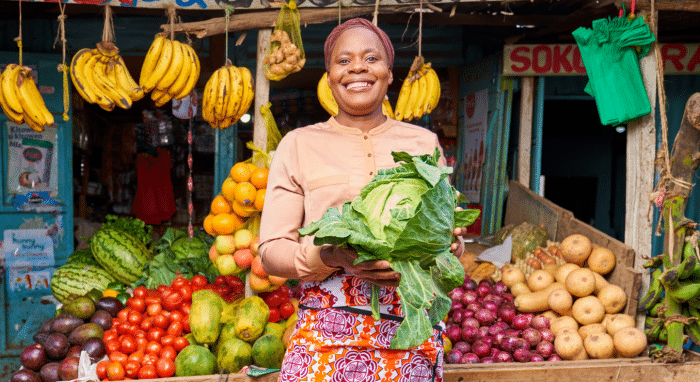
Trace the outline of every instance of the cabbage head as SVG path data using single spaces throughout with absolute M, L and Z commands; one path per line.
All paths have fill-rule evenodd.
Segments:
M 464 267 L 450 251 L 454 228 L 471 225 L 478 218 L 479 210 L 454 211 L 458 204 L 466 201 L 449 183 L 448 178 L 452 171 L 451 167 L 439 168 L 437 164 L 440 153 L 438 149 L 431 155 L 412 156 L 404 152 L 392 152 L 395 162 L 400 163 L 398 167 L 380 170 L 355 199 L 344 204 L 341 209 L 330 207 L 321 219 L 299 230 L 300 235 L 315 235 L 314 241 L 316 245 L 330 244 L 354 248 L 360 256 L 356 262 L 371 260 L 388 260 L 394 270 L 402 275 L 397 290 L 405 317 L 391 342 L 391 349 L 406 349 L 420 345 L 432 335 L 432 327 L 440 322 L 449 312 L 451 301 L 447 293 L 463 283 L 465 276 Z M 378 288 L 372 287 L 372 314 L 378 320 Z

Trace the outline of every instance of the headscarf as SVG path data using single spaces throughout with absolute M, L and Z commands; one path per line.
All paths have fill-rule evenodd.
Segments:
M 329 70 L 331 57 L 334 47 L 340 35 L 345 31 L 349 29 L 358 27 L 367 29 L 373 32 L 378 36 L 387 55 L 387 59 L 389 68 L 393 68 L 395 54 L 393 46 L 387 34 L 378 27 L 367 20 L 362 18 L 353 18 L 337 26 L 331 31 L 326 40 L 324 46 L 324 50 L 325 66 L 327 71 Z

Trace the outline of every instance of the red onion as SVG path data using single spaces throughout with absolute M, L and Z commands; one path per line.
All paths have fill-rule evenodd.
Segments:
M 511 323 L 511 328 L 519 330 L 524 330 L 524 329 L 529 327 L 530 325 L 530 319 L 524 314 L 517 314 L 513 319 Z
M 492 335 L 493 341 L 494 346 L 501 348 L 501 344 L 502 340 L 506 337 L 504 333 L 502 332 Z
M 461 332 L 461 339 L 469 343 L 474 343 L 477 339 L 477 338 L 479 331 L 477 327 L 475 326 L 463 326 Z
M 461 365 L 462 364 L 472 364 L 479 363 L 479 357 L 475 355 L 477 354 L 471 353 L 465 353 L 460 360 Z
M 506 330 L 501 326 L 496 324 L 500 323 L 498 322 L 497 322 L 492 325 L 488 327 L 488 333 L 490 336 L 494 336 L 498 334 L 504 334 L 502 333 Z
M 481 304 L 477 302 L 473 302 L 473 303 L 468 304 L 465 309 L 468 310 L 470 310 L 476 312 L 482 309 L 482 308 Z
M 480 358 L 480 363 L 486 364 L 490 364 L 495 363 L 494 359 L 490 357 L 485 357 L 481 359 Z
M 495 357 L 502 351 L 500 351 L 496 348 L 492 347 L 489 356 L 490 357 L 495 359 Z
M 529 362 L 543 362 L 544 360 L 544 359 L 541 355 L 537 354 L 532 354 Z
M 528 343 L 530 347 L 534 347 L 538 345 L 541 341 L 541 334 L 539 330 L 531 327 L 527 327 L 529 328 L 524 329 L 522 334 L 522 338 Z
M 464 320 L 466 318 L 473 318 L 475 314 L 475 312 L 473 311 L 464 309 L 462 312 L 462 320 Z
M 506 336 L 510 336 L 515 337 L 517 338 L 521 336 L 522 332 L 521 330 L 518 330 L 510 328 L 511 329 L 506 329 L 504 333 Z
M 462 288 L 466 290 L 475 290 L 478 285 L 475 281 L 471 279 L 466 279 L 462 285 Z
M 503 304 L 502 303 L 504 302 L 503 296 L 502 298 L 501 295 L 498 295 L 496 294 L 492 293 L 484 297 L 484 301 L 491 301 L 495 303 L 499 306 Z
M 476 328 L 477 328 L 480 326 L 478 321 L 476 318 L 472 317 L 467 317 L 469 318 L 463 318 L 461 325 L 462 329 L 463 328 L 467 326 L 472 326 Z
M 493 285 L 493 290 L 496 294 L 500 295 L 504 294 L 508 292 L 508 287 L 501 281 L 499 281 Z
M 488 332 L 488 326 L 481 326 L 483 327 L 479 327 L 478 330 L 477 339 L 483 339 L 490 336 Z
M 463 319 L 463 315 L 464 309 L 458 309 L 453 312 L 452 313 L 450 318 L 452 318 L 454 322 L 459 323 L 461 323 Z
M 512 324 L 513 320 L 516 315 L 516 310 L 507 306 L 503 306 L 501 307 L 500 307 L 497 313 L 498 317 L 504 322 L 510 324 Z
M 462 335 L 461 334 L 461 329 L 460 327 L 455 325 L 451 325 L 450 327 L 446 328 L 446 329 L 445 333 L 447 337 L 453 344 L 456 343 L 461 340 Z
M 464 307 L 465 306 L 477 302 L 478 297 L 477 293 L 473 290 L 469 290 L 464 292 L 460 301 Z
M 513 362 L 513 356 L 509 353 L 505 351 L 500 351 L 495 358 L 495 362 L 498 363 L 504 363 Z
M 500 342 L 500 349 L 508 353 L 512 353 L 516 350 L 518 341 L 517 342 L 517 337 L 507 336 L 505 336 Z
M 459 341 L 454 344 L 452 349 L 458 351 L 462 354 L 469 353 L 471 350 L 471 345 L 468 343 L 463 341 Z
M 491 287 L 487 284 L 481 284 L 477 286 L 476 291 L 479 296 L 483 298 L 491 293 Z
M 460 301 L 456 300 L 452 300 L 452 302 L 451 307 L 449 312 L 450 314 L 457 310 L 464 309 L 464 308 L 463 304 Z
M 549 320 L 544 316 L 542 315 L 536 315 L 538 316 L 534 316 L 530 325 L 534 328 L 540 330 L 544 329 L 548 329 L 550 326 Z
M 491 348 L 487 343 L 480 340 L 476 340 L 472 345 L 472 352 L 477 355 L 480 359 L 489 356 L 491 352 Z
M 554 342 L 554 336 L 550 329 L 543 329 L 541 330 L 540 330 L 542 341 L 545 341 Z
M 528 343 L 522 338 L 517 338 L 516 341 L 516 349 L 522 349 L 529 350 L 530 347 Z
M 516 361 L 521 362 L 528 362 L 531 360 L 532 354 L 529 350 L 525 349 L 517 348 L 513 353 L 513 357 Z
M 548 361 L 562 361 L 561 357 L 556 354 L 553 354 L 552 356 L 548 358 Z
M 449 297 L 454 301 L 460 301 L 465 291 L 462 288 L 458 287 L 454 289 L 449 293 Z
M 490 325 L 494 323 L 496 319 L 496 314 L 490 310 L 485 308 L 479 310 L 475 312 L 475 317 L 482 326 Z
M 536 347 L 536 353 L 540 355 L 545 358 L 550 358 L 554 353 L 554 346 L 552 342 L 546 341 L 541 341 Z
M 493 347 L 494 342 L 493 337 L 489 336 L 484 336 L 476 339 L 479 341 L 481 341 L 487 344 L 491 347 Z
M 482 302 L 482 307 L 485 309 L 487 309 L 493 313 L 494 315 L 498 312 L 499 306 L 497 303 L 491 300 L 484 300 L 483 304 Z
M 462 353 L 453 349 L 448 354 L 446 358 L 446 362 L 449 364 L 459 364 L 462 357 Z

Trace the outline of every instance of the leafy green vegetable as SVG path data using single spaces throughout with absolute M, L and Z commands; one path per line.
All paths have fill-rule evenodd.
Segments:
M 74 251 L 66 260 L 66 264 L 73 263 L 100 266 L 97 262 L 89 248 L 85 248 L 83 249 L 79 249 Z
M 327 244 L 352 247 L 360 254 L 356 262 L 383 259 L 389 261 L 393 270 L 402 274 L 397 290 L 405 316 L 390 344 L 390 349 L 406 349 L 420 345 L 432 335 L 432 327 L 445 317 L 452 305 L 447 293 L 462 284 L 465 276 L 464 269 L 458 260 L 450 251 L 454 228 L 471 225 L 478 218 L 479 210 L 455 211 L 456 206 L 465 199 L 449 184 L 448 178 L 453 168 L 439 168 L 437 164 L 440 154 L 437 148 L 432 155 L 412 156 L 404 152 L 392 152 L 395 162 L 404 162 L 398 167 L 382 170 L 361 191 L 360 196 L 342 206 L 342 212 L 336 208 L 329 208 L 321 219 L 298 231 L 302 235 L 315 235 L 314 243 L 318 245 Z M 377 287 L 373 285 L 372 304 L 373 316 L 378 316 Z
M 132 235 L 146 246 L 148 246 L 152 241 L 152 226 L 146 224 L 141 219 L 130 217 L 119 217 L 115 215 L 108 215 L 105 216 L 105 221 L 100 228 L 111 228 L 124 231 Z
M 142 278 L 135 282 L 132 287 L 143 285 L 150 289 L 154 289 L 161 285 L 170 285 L 178 275 L 190 279 L 196 275 L 204 275 L 211 284 L 219 274 L 218 270 L 208 257 L 208 251 L 215 240 L 200 229 L 194 230 L 194 237 L 190 239 L 186 229 L 177 229 L 168 227 L 160 240 L 153 243 L 152 250 L 155 255 L 145 266 Z

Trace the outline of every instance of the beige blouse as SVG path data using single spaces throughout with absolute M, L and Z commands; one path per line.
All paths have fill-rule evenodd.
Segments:
M 296 129 L 284 136 L 275 153 L 270 170 L 260 232 L 260 255 L 268 273 L 283 277 L 307 280 L 322 280 L 338 269 L 325 266 L 320 259 L 320 247 L 314 245 L 312 236 L 299 237 L 298 229 L 320 219 L 329 207 L 340 207 L 345 202 L 354 199 L 380 169 L 396 167 L 391 151 L 404 151 L 414 155 L 432 154 L 437 146 L 442 151 L 436 134 L 422 127 L 390 119 L 365 134 L 359 129 L 341 125 L 333 117 L 327 121 Z M 445 158 L 441 156 L 439 166 L 445 166 Z

